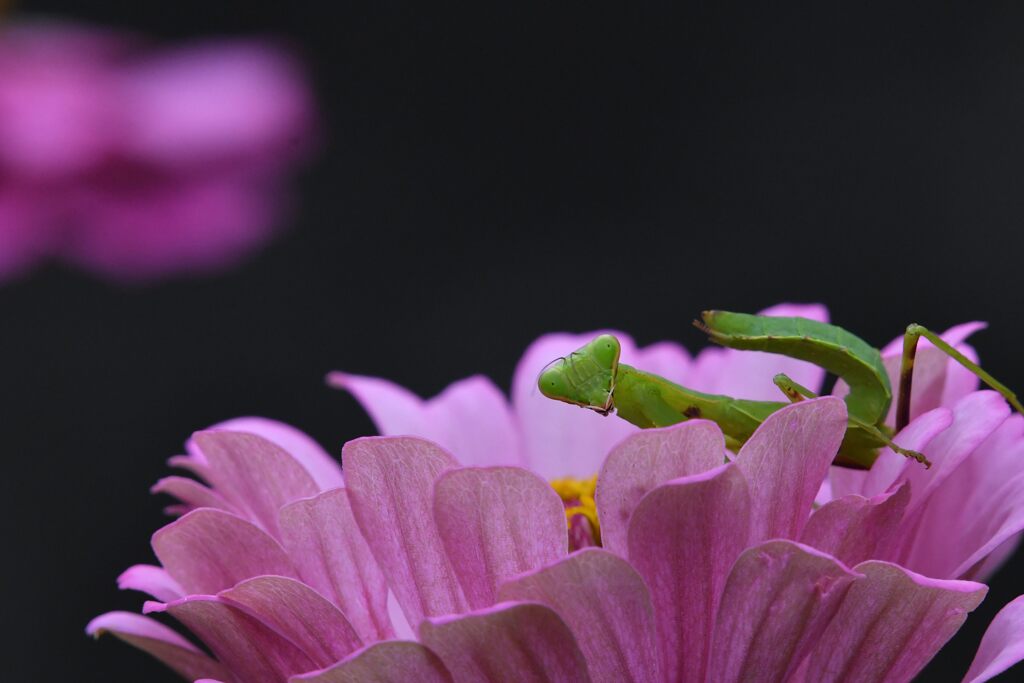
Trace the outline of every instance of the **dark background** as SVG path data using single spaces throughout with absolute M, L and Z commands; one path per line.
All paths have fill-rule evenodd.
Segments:
M 117 591 L 113 579 L 131 563 L 152 561 L 148 535 L 167 520 L 148 490 L 191 431 L 235 415 L 267 415 L 298 425 L 336 454 L 343 442 L 373 429 L 352 398 L 324 387 L 322 374 L 336 368 L 387 376 L 427 396 L 460 377 L 483 371 L 507 389 L 519 353 L 541 332 L 612 326 L 632 332 L 641 344 L 671 337 L 696 350 L 704 342 L 688 321 L 703 307 L 753 310 L 782 300 L 825 301 L 836 320 L 880 346 L 913 320 L 941 329 L 969 319 L 986 319 L 993 326 L 974 340 L 988 367 L 1012 386 L 1024 387 L 1019 237 L 1024 210 L 1024 5 L 1018 2 L 764 5 L 709 3 L 607 9 L 591 2 L 507 3 L 333 2 L 41 0 L 22 2 L 19 9 L 135 29 L 169 41 L 248 32 L 283 35 L 309 63 L 323 110 L 326 144 L 318 160 L 298 179 L 299 209 L 287 234 L 241 268 L 216 276 L 125 289 L 55 266 L 0 289 L 0 407 L 3 454 L 4 681 L 172 681 L 174 676 L 114 638 L 92 643 L 82 631 L 89 618 L 108 609 L 138 609 L 142 596 Z M 959 681 L 988 622 L 1002 604 L 1023 590 L 1020 555 L 995 578 L 989 597 L 923 678 Z

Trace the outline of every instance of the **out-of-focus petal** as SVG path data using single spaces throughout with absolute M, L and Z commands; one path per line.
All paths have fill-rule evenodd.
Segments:
M 819 366 L 778 355 L 755 351 L 740 351 L 732 349 L 707 348 L 699 353 L 693 363 L 689 375 L 681 382 L 691 388 L 705 392 L 756 400 L 783 400 L 783 395 L 772 380 L 777 373 L 784 373 L 800 384 L 814 391 L 819 389 L 826 373 Z M 780 304 L 760 311 L 759 315 L 774 317 L 801 317 L 828 323 L 828 312 L 826 307 L 820 304 Z
M 452 683 L 452 676 L 434 653 L 419 643 L 407 641 L 386 641 L 369 646 L 327 669 L 289 678 L 290 683 Z
M 930 579 L 884 562 L 871 561 L 857 565 L 853 570 L 865 576 L 852 584 L 835 617 L 825 629 L 809 658 L 805 680 L 819 682 L 867 683 L 882 680 L 898 683 L 911 680 L 946 642 L 957 632 L 967 616 L 984 598 L 988 587 L 973 582 Z
M 135 590 L 147 593 L 156 599 L 165 602 L 169 602 L 184 597 L 185 592 L 164 568 L 151 565 L 138 564 L 131 567 L 124 571 L 117 579 L 118 587 L 122 590 Z
M 557 359 L 567 356 L 603 332 L 599 331 L 585 334 L 549 334 L 541 337 L 530 345 L 516 367 L 512 387 L 512 404 L 523 438 L 523 445 L 530 469 L 549 480 L 569 476 L 587 478 L 597 472 L 605 456 L 611 447 L 639 428 L 613 416 L 601 417 L 592 411 L 546 398 L 537 389 L 537 380 L 542 370 Z M 636 364 L 637 348 L 628 335 L 613 331 L 621 343 L 621 362 Z
M 586 659 L 592 679 L 597 683 L 635 682 L 644 683 L 661 679 L 653 606 L 647 588 L 639 574 L 625 561 L 606 551 L 592 548 L 579 551 L 552 565 L 507 582 L 499 589 L 498 598 L 503 601 L 529 601 L 542 603 L 554 609 L 570 628 Z
M 501 603 L 487 609 L 463 615 L 431 618 L 420 624 L 420 640 L 438 655 L 458 683 L 588 683 L 591 679 L 582 653 L 567 625 L 554 611 L 543 605 L 532 603 Z
M 478 610 L 494 603 L 498 586 L 502 581 L 553 562 L 567 554 L 568 541 L 563 502 L 549 484 L 528 470 L 510 467 L 464 468 L 444 472 L 434 485 L 434 516 L 440 536 L 470 607 Z
M 240 417 L 216 424 L 208 429 L 212 431 L 220 430 L 251 433 L 264 438 L 280 447 L 301 464 L 313 478 L 320 490 L 327 490 L 341 487 L 344 483 L 339 463 L 333 458 L 312 438 L 300 430 L 285 423 L 263 417 Z
M 990 624 L 983 637 L 975 657 L 964 679 L 964 683 L 982 683 L 993 678 L 1024 659 L 1024 596 L 1020 596 L 1003 607 Z
M 232 586 L 245 579 L 266 574 L 296 577 L 295 570 L 281 546 L 271 537 L 254 525 L 230 513 L 206 508 L 191 512 L 157 531 L 152 538 L 153 549 L 168 573 L 190 594 L 212 594 Z
M 1016 538 L 1024 529 L 1024 474 L 1019 474 L 1003 486 L 991 493 L 990 501 L 970 513 L 970 525 L 958 519 L 961 528 L 956 529 L 959 545 L 954 542 L 951 548 L 932 548 L 933 563 L 939 562 L 938 555 L 947 555 L 946 561 L 940 565 L 953 577 L 981 577 L 980 567 L 986 558 L 1004 544 Z M 932 543 L 938 543 L 938 533 L 929 533 Z M 955 562 L 954 568 L 949 566 Z
M 486 377 L 475 376 L 453 383 L 437 396 L 425 401 L 403 388 L 384 379 L 333 372 L 326 378 L 331 386 L 349 391 L 357 399 L 373 420 L 380 434 L 387 436 L 417 436 L 434 441 L 455 455 L 462 464 L 483 466 L 504 464 L 517 465 L 522 464 L 521 446 L 517 429 L 507 401 L 499 389 Z
M 770 415 L 743 446 L 734 461 L 746 477 L 751 492 L 751 544 L 773 538 L 799 539 L 817 493 L 844 436 L 847 424 L 847 411 L 843 401 L 834 397 L 823 397 L 789 405 Z
M 387 612 L 387 587 L 384 577 L 354 519 L 347 491 L 335 488 L 310 499 L 297 501 L 283 508 L 280 513 L 280 526 L 283 544 L 304 582 L 332 600 L 342 611 L 365 643 L 395 636 Z
M 242 582 L 218 595 L 224 601 L 254 616 L 298 647 L 315 662 L 317 667 L 326 667 L 349 655 L 364 644 L 341 611 L 315 590 L 296 580 L 277 576 L 260 576 Z
M 715 423 L 703 420 L 690 420 L 668 428 L 643 430 L 628 436 L 609 453 L 600 471 L 595 496 L 600 521 L 603 547 L 624 557 L 627 555 L 627 534 L 629 519 L 636 506 L 646 493 L 664 482 L 710 470 L 723 464 L 725 449 L 723 433 Z
M 829 554 L 849 566 L 880 556 L 879 549 L 886 546 L 897 531 L 910 497 L 910 485 L 905 483 L 896 489 L 869 499 L 853 494 L 832 501 L 818 509 L 812 514 L 801 536 L 801 542 Z
M 320 667 L 296 645 L 257 618 L 215 596 L 195 595 L 168 604 L 146 603 L 147 612 L 167 611 L 200 638 L 231 671 L 235 679 L 251 683 L 279 683 L 292 675 L 307 672 Z
M 467 604 L 433 519 L 433 488 L 435 480 L 445 471 L 459 465 L 453 457 L 434 443 L 415 437 L 365 437 L 348 442 L 343 446 L 342 458 L 352 510 L 356 521 L 413 628 L 426 616 L 462 612 Z
M 237 509 L 223 498 L 220 494 L 197 481 L 186 477 L 176 476 L 168 476 L 159 480 L 150 489 L 151 493 L 162 493 L 176 497 L 189 510 L 201 507 L 213 508 L 238 513 Z
M 828 555 L 790 541 L 776 540 L 749 548 L 736 561 L 725 588 L 715 625 L 708 681 L 716 683 L 751 680 L 782 681 L 792 675 L 839 607 L 849 586 L 859 576 Z
M 96 638 L 105 633 L 109 633 L 141 650 L 146 652 L 189 680 L 214 676 L 230 681 L 230 674 L 225 667 L 202 652 L 194 645 L 166 626 L 148 617 L 128 612 L 115 611 L 95 617 L 86 627 L 86 633 Z
M 288 452 L 265 438 L 250 433 L 223 431 L 206 431 L 194 434 L 193 441 L 208 461 L 210 482 L 229 500 L 274 537 L 279 538 L 278 513 L 281 507 L 288 503 L 318 494 L 318 488 L 311 476 Z
M 705 680 L 713 621 L 728 574 L 735 560 L 747 545 L 750 521 L 750 493 L 743 475 L 736 465 L 730 464 L 710 471 L 662 484 L 647 494 L 636 507 L 629 524 L 628 537 L 629 560 L 645 580 L 654 597 L 658 636 L 663 659 L 663 672 L 668 680 Z

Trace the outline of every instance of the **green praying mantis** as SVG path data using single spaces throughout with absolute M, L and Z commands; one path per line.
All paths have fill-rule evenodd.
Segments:
M 834 462 L 838 465 L 861 469 L 869 468 L 885 446 L 930 468 L 930 463 L 922 453 L 900 447 L 891 440 L 909 421 L 914 362 L 918 341 L 923 337 L 980 378 L 983 382 L 1003 395 L 1014 408 L 1024 414 L 1024 410 L 1014 393 L 932 331 L 914 323 L 906 328 L 901 359 L 895 427 L 884 424 L 893 399 L 890 382 L 878 349 L 838 326 L 798 317 L 770 317 L 722 311 L 705 311 L 695 325 L 707 333 L 711 341 L 733 349 L 764 351 L 810 362 L 846 381 L 850 391 L 844 398 L 848 412 L 848 427 Z M 620 343 L 613 335 L 604 334 L 542 370 L 537 382 L 543 395 L 607 415 L 611 412 L 642 428 L 665 427 L 690 419 L 701 418 L 716 422 L 724 433 L 727 445 L 732 451 L 741 446 L 767 417 L 790 403 L 817 396 L 782 373 L 773 379 L 788 401 L 747 400 L 699 392 L 619 362 Z

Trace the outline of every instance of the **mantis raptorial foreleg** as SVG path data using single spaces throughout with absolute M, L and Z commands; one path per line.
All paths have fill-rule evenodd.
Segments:
M 1024 409 L 1014 392 L 994 378 L 987 372 L 933 332 L 922 326 L 915 323 L 908 326 L 904 335 L 903 350 L 900 369 L 895 426 L 896 433 L 901 430 L 910 422 L 910 401 L 912 389 L 914 363 L 919 339 L 923 337 L 975 375 L 987 385 L 999 393 L 1020 413 L 1024 413 Z

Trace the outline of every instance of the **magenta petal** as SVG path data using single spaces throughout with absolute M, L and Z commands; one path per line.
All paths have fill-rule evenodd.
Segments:
M 264 438 L 275 444 L 287 452 L 305 468 L 322 491 L 343 486 L 343 479 L 339 463 L 333 458 L 312 438 L 300 430 L 285 423 L 261 417 L 240 417 L 214 425 L 208 429 L 250 433 Z
M 433 489 L 435 481 L 443 472 L 458 465 L 452 456 L 432 442 L 413 437 L 368 437 L 347 442 L 343 448 L 342 456 L 353 514 L 389 584 L 413 628 L 426 616 L 465 611 L 466 602 L 433 519 Z
M 975 657 L 964 679 L 964 683 L 981 683 L 993 678 L 1024 659 L 1024 596 L 1020 596 L 1003 607 L 990 624 L 983 637 Z
M 807 663 L 806 680 L 823 683 L 837 682 L 850 683 L 885 681 L 897 683 L 911 680 L 960 627 L 969 613 L 975 609 L 987 593 L 987 586 L 973 582 L 930 579 L 888 563 L 869 561 L 856 566 L 853 570 L 865 576 L 853 583 L 834 618 L 822 634 Z
M 238 508 L 272 535 L 279 538 L 278 513 L 282 506 L 295 500 L 315 495 L 319 492 L 316 484 L 307 471 L 285 450 L 263 437 L 248 433 L 223 431 L 207 431 L 194 434 L 193 441 L 209 462 L 209 476 L 212 484 Z
M 893 534 L 897 533 L 910 497 L 910 485 L 905 483 L 895 490 L 869 499 L 856 495 L 850 495 L 832 501 L 813 512 L 802 534 L 801 542 L 831 555 L 841 562 L 851 566 L 863 561 L 881 556 L 879 549 L 887 547 Z
M 238 511 L 218 493 L 197 481 L 186 477 L 176 476 L 168 476 L 159 480 L 150 489 L 151 493 L 161 493 L 170 495 L 179 499 L 186 511 L 202 507 L 208 507 L 233 512 Z
M 661 680 L 654 613 L 649 592 L 640 575 L 625 561 L 606 551 L 598 549 L 584 549 L 553 565 L 519 577 L 502 585 L 499 591 L 499 599 L 505 601 L 529 601 L 541 603 L 553 608 L 568 625 L 586 658 L 591 676 L 595 683 L 633 682 L 638 683 Z
M 297 501 L 283 508 L 280 513 L 280 526 L 283 544 L 304 582 L 332 600 L 343 612 L 364 642 L 371 642 L 393 637 L 394 633 L 387 612 L 387 585 L 369 547 L 356 524 L 346 489 L 333 489 L 310 499 Z
M 787 406 L 769 416 L 742 447 L 734 461 L 745 475 L 751 491 L 751 544 L 773 538 L 798 539 L 819 489 L 846 431 L 847 411 L 843 401 L 834 397 L 823 397 Z
M 750 493 L 743 475 L 736 465 L 729 464 L 707 472 L 663 484 L 646 495 L 635 509 L 629 524 L 628 537 L 629 560 L 645 580 L 654 598 L 659 642 L 664 659 L 663 670 L 668 680 L 704 681 L 714 617 L 730 568 L 747 544 L 750 521 Z
M 243 582 L 217 595 L 224 601 L 240 608 L 258 619 L 297 646 L 316 663 L 316 667 L 326 667 L 349 655 L 364 645 L 341 611 L 313 589 L 294 579 L 275 576 L 260 576 Z
M 458 683 L 586 683 L 590 681 L 585 660 L 567 625 L 554 611 L 543 605 L 531 603 L 501 603 L 487 609 L 463 615 L 427 619 L 420 626 L 420 640 L 439 656 Z
M 168 573 L 189 593 L 211 594 L 232 586 L 245 579 L 264 574 L 295 576 L 295 570 L 281 546 L 271 537 L 252 524 L 229 513 L 203 507 L 156 531 L 152 538 L 153 549 Z
M 471 608 L 479 609 L 494 604 L 498 585 L 512 576 L 544 566 L 567 555 L 568 541 L 563 502 L 549 484 L 528 470 L 510 467 L 466 468 L 447 471 L 440 476 L 434 486 L 434 518 L 442 541 Z
M 288 683 L 453 683 L 451 675 L 437 656 L 427 648 L 415 642 L 403 641 L 386 641 L 369 646 L 327 669 L 290 678 Z
M 595 496 L 601 527 L 602 544 L 605 548 L 624 557 L 627 555 L 627 533 L 630 516 L 638 503 L 650 490 L 667 481 L 707 471 L 723 464 L 725 449 L 723 433 L 715 423 L 703 420 L 693 420 L 663 429 L 647 429 L 628 436 L 609 453 L 599 474 Z
M 163 606 L 148 604 L 149 611 L 167 611 L 201 639 L 210 649 L 235 675 L 235 679 L 251 683 L 278 683 L 292 675 L 307 672 L 318 668 L 313 660 L 293 643 L 257 618 L 215 596 L 195 595 Z
M 164 568 L 151 565 L 140 564 L 131 567 L 123 572 L 117 579 L 118 587 L 123 590 L 129 589 L 144 592 L 161 601 L 168 602 L 184 597 L 185 592 Z
M 778 540 L 765 543 L 748 549 L 737 560 L 726 585 L 715 626 L 708 680 L 715 683 L 758 680 L 783 681 L 792 675 L 838 608 L 849 586 L 859 576 L 828 555 L 790 541 Z
M 148 617 L 128 612 L 109 612 L 93 619 L 86 627 L 86 633 L 96 638 L 105 633 L 109 633 L 141 650 L 146 652 L 189 680 L 213 676 L 230 681 L 230 673 L 225 667 L 202 652 L 198 648 L 168 627 Z

